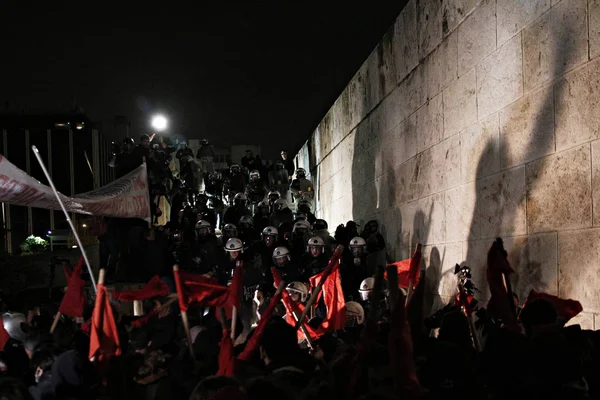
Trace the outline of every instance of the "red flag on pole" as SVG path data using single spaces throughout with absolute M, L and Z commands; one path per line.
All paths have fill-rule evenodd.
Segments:
M 85 282 L 81 277 L 82 270 L 84 262 L 84 258 L 82 256 L 72 272 L 68 270 L 65 264 L 62 265 L 67 279 L 67 289 L 64 295 L 59 308 L 59 312 L 65 315 L 73 317 L 83 317 L 85 302 Z
M 403 288 L 407 288 L 410 286 L 411 282 L 414 287 L 418 286 L 419 281 L 420 277 L 420 261 L 422 256 L 420 251 L 418 250 L 414 253 L 412 258 L 399 261 L 387 265 L 390 266 L 396 266 L 398 273 L 398 283 L 399 287 Z M 384 272 L 384 279 L 388 280 L 387 279 L 387 271 Z
M 112 291 L 111 294 L 113 299 L 120 301 L 127 301 L 144 300 L 155 297 L 162 297 L 170 295 L 170 290 L 166 283 L 161 280 L 158 276 L 154 276 L 143 288 L 129 291 Z
M 322 295 L 327 311 L 327 315 L 321 324 L 321 328 L 326 331 L 343 329 L 346 322 L 346 305 L 341 283 L 339 267 L 339 258 L 335 263 L 330 274 L 326 278 L 323 284 L 323 291 L 318 296 L 318 300 Z M 324 271 L 309 278 L 310 284 L 313 289 L 316 288 L 323 277 Z
M 108 296 L 108 292 L 104 284 L 97 284 L 98 289 L 95 306 L 92 317 L 92 321 L 90 333 L 90 342 L 89 359 L 95 357 L 98 362 L 106 361 L 112 357 L 120 355 L 121 351 L 118 331 Z

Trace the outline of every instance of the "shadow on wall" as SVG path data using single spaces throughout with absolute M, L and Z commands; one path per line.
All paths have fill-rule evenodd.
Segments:
M 428 238 L 432 222 L 432 210 L 417 210 L 412 221 L 412 231 L 407 235 L 403 235 L 403 225 L 410 226 L 408 221 L 404 221 L 399 205 L 418 198 L 411 192 L 414 188 L 410 179 L 414 180 L 420 171 L 412 171 L 408 174 L 396 174 L 395 158 L 370 129 L 378 124 L 369 123 L 372 113 L 357 126 L 354 139 L 354 157 L 352 161 L 352 215 L 354 220 L 362 226 L 370 219 L 377 219 L 380 224 L 380 230 L 386 241 L 386 254 L 388 261 L 407 258 L 417 242 L 425 242 Z M 485 274 L 487 249 L 495 236 L 510 236 L 514 232 L 516 211 L 526 200 L 526 194 L 516 200 L 503 176 L 507 171 L 496 172 L 497 179 L 483 179 L 490 176 L 488 156 L 507 147 L 503 141 L 504 135 L 500 135 L 499 141 L 489 140 L 480 155 L 477 165 L 475 187 L 475 202 L 464 260 L 446 260 L 445 247 L 432 246 L 428 251 L 426 282 L 427 295 L 425 301 L 425 312 L 431 311 L 442 305 L 440 297 L 433 294 L 440 294 L 442 281 L 454 274 L 452 269 L 442 272 L 443 264 L 468 263 L 473 270 L 474 278 L 481 291 L 480 298 L 485 301 L 489 295 Z M 529 261 L 526 251 L 516 246 L 512 249 L 507 246 L 511 258 L 520 268 L 513 277 L 514 286 L 521 297 L 529 291 L 531 283 L 541 282 L 541 264 Z M 565 73 L 577 49 L 573 47 L 573 33 L 560 24 L 552 28 L 557 50 L 554 54 L 552 76 L 559 77 Z M 552 146 L 553 132 L 541 132 L 546 128 L 543 118 L 536 118 L 531 130 L 523 160 L 530 161 L 538 158 L 536 149 Z M 561 98 L 562 85 L 546 92 L 546 97 L 541 101 L 539 110 L 553 109 L 554 98 Z M 496 222 L 494 229 L 481 236 L 481 217 L 493 214 Z M 376 155 L 381 155 L 381 177 L 377 176 Z M 537 184 L 528 178 L 525 194 Z M 405 131 L 415 130 L 416 126 L 410 126 Z M 363 92 L 364 102 L 368 101 L 367 94 Z M 496 187 L 489 188 L 491 180 Z M 447 242 L 459 241 L 446 238 Z
M 523 207 L 527 199 L 527 194 L 536 187 L 535 175 L 526 174 L 525 190 L 520 198 L 514 199 L 514 191 L 505 175 L 507 171 L 496 173 L 497 179 L 483 179 L 491 175 L 486 170 L 488 163 L 485 157 L 496 150 L 494 142 L 490 140 L 486 144 L 478 162 L 475 185 L 475 205 L 468 240 L 468 245 L 463 264 L 468 264 L 472 269 L 474 277 L 481 292 L 479 296 L 484 301 L 489 300 L 489 291 L 486 279 L 486 255 L 494 237 L 510 237 L 514 231 L 518 208 Z M 529 248 L 526 242 L 510 241 L 506 246 L 512 266 L 516 273 L 512 277 L 513 288 L 522 302 L 531 288 L 538 290 L 542 289 L 542 270 L 544 266 L 528 257 Z M 566 72 L 577 50 L 573 45 L 577 41 L 572 38 L 573 32 L 565 27 L 563 23 L 552 27 L 556 45 L 552 66 L 552 76 L 558 78 Z M 540 158 L 538 149 L 550 146 L 554 149 L 554 136 L 553 131 L 549 131 L 545 118 L 536 118 L 528 133 L 530 140 L 524 147 L 525 153 L 522 160 L 528 162 L 537 159 L 536 168 L 545 169 L 545 160 Z M 554 99 L 560 99 L 566 85 L 554 85 L 554 90 L 548 90 L 538 109 L 532 111 L 538 115 L 545 110 L 551 110 L 554 116 Z M 482 232 L 482 224 L 484 218 L 494 218 L 495 226 L 493 231 Z M 500 135 L 499 149 L 506 149 L 509 144 L 505 142 L 504 135 Z M 526 209 L 526 213 L 531 213 L 531 209 Z M 527 221 L 529 216 L 525 215 Z

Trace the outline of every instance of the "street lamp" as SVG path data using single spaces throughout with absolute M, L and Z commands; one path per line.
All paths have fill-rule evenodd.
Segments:
M 154 130 L 158 131 L 162 131 L 166 129 L 167 125 L 167 119 L 162 115 L 156 115 L 152 118 L 151 123 L 151 125 Z

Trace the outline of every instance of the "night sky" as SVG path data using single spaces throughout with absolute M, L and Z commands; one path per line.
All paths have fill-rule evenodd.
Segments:
M 2 111 L 52 112 L 70 108 L 74 102 L 86 112 L 91 119 L 102 123 L 102 131 L 113 140 L 123 136 L 111 122 L 115 115 L 125 115 L 132 119 L 132 133 L 135 138 L 149 128 L 149 117 L 157 111 L 168 116 L 172 133 L 192 138 L 206 138 L 215 145 L 261 144 L 263 157 L 272 158 L 283 148 L 295 152 L 311 133 L 351 78 L 397 16 L 405 2 L 380 0 L 356 2 L 359 7 L 350 8 L 348 2 L 331 1 L 311 2 L 268 1 L 210 2 L 219 4 L 199 5 L 206 2 L 137 2 L 126 0 L 115 2 L 78 2 L 9 0 L 0 5 L 0 45 L 1 51 L 0 98 Z

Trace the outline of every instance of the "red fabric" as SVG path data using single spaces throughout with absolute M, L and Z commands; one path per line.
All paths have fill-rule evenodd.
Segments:
M 83 268 L 84 259 L 82 256 L 72 272 L 69 271 L 65 264 L 62 265 L 67 279 L 67 289 L 64 295 L 59 308 L 59 312 L 65 315 L 73 317 L 83 317 L 85 301 L 85 282 L 81 277 L 82 268 Z
M 113 299 L 120 301 L 127 301 L 144 300 L 155 297 L 161 297 L 168 296 L 170 293 L 169 287 L 158 276 L 154 276 L 143 288 L 129 291 L 112 291 L 111 294 Z
M 471 304 L 474 298 L 474 296 L 464 293 L 466 292 L 461 292 L 456 295 L 454 302 L 454 306 L 463 307 L 464 307 L 466 315 L 469 316 L 472 314 L 472 309 Z
M 286 322 L 292 326 L 296 326 L 296 320 L 293 315 L 294 311 L 299 318 L 304 310 L 304 305 L 293 301 L 286 289 L 282 293 L 282 300 L 286 310 Z M 311 339 L 315 340 L 326 333 L 323 329 L 314 329 L 309 326 L 305 316 L 304 325 Z M 276 268 L 271 268 L 275 286 L 278 287 L 282 279 Z M 301 328 L 297 330 L 298 341 L 305 340 L 304 331 Z
M 178 298 L 181 311 L 187 311 L 190 303 L 197 302 L 205 306 L 222 307 L 227 303 L 229 295 L 229 289 L 224 286 L 218 285 L 216 279 L 212 278 L 208 278 L 204 276 L 183 271 L 174 271 L 174 276 L 178 294 Z
M 231 306 L 235 306 L 239 311 L 241 306 L 241 301 L 243 290 L 243 282 L 244 274 L 243 263 L 240 261 L 238 261 L 232 278 L 232 282 L 229 289 L 230 291 L 229 301 Z
M 566 322 L 568 321 L 583 311 L 583 308 L 580 302 L 575 300 L 569 299 L 563 299 L 556 296 L 552 295 L 542 292 L 537 292 L 532 289 L 529 294 L 524 306 L 526 306 L 527 302 L 532 301 L 536 299 L 544 299 L 552 303 L 556 310 L 558 317 L 562 319 Z
M 4 327 L 3 322 L 2 324 L 0 320 L 0 351 L 3 351 L 6 344 L 10 338 L 10 337 L 8 334 L 8 333 Z
M 234 353 L 234 347 L 233 342 L 231 338 L 231 329 L 227 328 L 223 330 L 223 334 L 222 338 L 220 342 L 219 363 L 219 369 L 216 375 L 229 376 L 234 376 L 235 374 L 236 359 Z
M 120 342 L 116 324 L 108 296 L 108 292 L 104 284 L 98 284 L 96 301 L 92 317 L 90 337 L 90 341 L 89 358 L 95 357 L 98 362 L 106 361 L 110 358 L 121 354 Z
M 421 399 L 424 393 L 424 390 L 419 383 L 416 374 L 416 369 L 413 357 L 413 346 L 409 323 L 406 318 L 405 306 L 399 305 L 395 309 L 391 316 L 390 331 L 388 337 L 388 349 L 390 357 L 390 370 L 394 372 L 397 390 L 404 392 L 405 398 L 412 399 Z
M 332 272 L 328 275 L 323 284 L 323 292 L 319 294 L 319 298 L 323 295 L 324 300 L 327 310 L 327 314 L 325 319 L 321 324 L 321 328 L 326 331 L 343 329 L 346 322 L 346 304 L 341 282 L 339 266 L 339 258 L 334 264 L 332 268 Z M 325 274 L 325 270 L 323 272 L 315 275 L 309 278 L 310 284 L 314 291 L 317 286 Z
M 360 393 L 358 389 L 359 380 L 363 374 L 366 365 L 364 362 L 377 339 L 379 331 L 376 322 L 371 320 L 367 320 L 366 325 L 361 334 L 361 338 L 358 344 L 356 354 L 351 364 L 352 372 L 347 387 L 346 397 L 352 399 L 359 397 Z
M 159 310 L 155 309 L 146 315 L 142 316 L 139 318 L 131 322 L 130 327 L 135 328 L 140 327 L 146 324 L 154 317 L 159 314 Z
M 504 281 L 509 279 L 510 274 L 514 272 L 507 260 L 507 253 L 496 240 L 490 247 L 487 258 L 487 279 L 491 296 L 487 306 L 487 310 L 493 317 L 501 319 L 508 328 L 516 328 L 516 317 L 511 310 L 510 305 L 513 300 L 508 298 L 508 291 Z
M 408 288 L 412 281 L 413 287 L 419 286 L 418 285 L 420 277 L 420 261 L 422 256 L 420 252 L 415 252 L 412 258 L 398 261 L 387 266 L 396 266 L 398 273 L 398 284 L 400 288 Z M 384 279 L 388 280 L 387 279 L 387 271 L 384 272 Z
M 238 360 L 249 361 L 254 353 L 258 347 L 264 331 L 265 327 L 271 318 L 275 308 L 282 298 L 282 292 L 274 296 L 271 300 L 268 307 L 262 315 L 256 327 L 252 336 L 247 343 L 243 352 L 238 356 Z
M 80 330 L 84 333 L 90 338 L 91 332 L 92 319 L 90 319 L 81 325 Z

